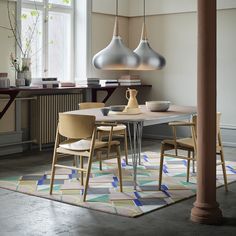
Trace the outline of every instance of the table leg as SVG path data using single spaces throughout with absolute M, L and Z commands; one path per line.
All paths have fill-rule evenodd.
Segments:
M 142 138 L 143 126 L 143 122 L 140 122 L 139 127 L 139 165 L 141 165 L 141 156 L 142 142 Z
M 131 154 L 133 160 L 133 146 L 132 141 L 131 130 L 130 123 L 127 123 L 128 131 L 129 140 L 131 153 Z
M 141 121 L 136 121 L 131 123 L 133 126 L 133 136 L 131 136 L 130 123 L 128 123 L 128 129 L 130 144 L 131 153 L 133 166 L 133 174 L 134 184 L 134 188 L 136 191 L 137 181 L 137 169 L 138 159 L 140 163 L 141 161 L 141 144 L 142 136 L 143 122 Z

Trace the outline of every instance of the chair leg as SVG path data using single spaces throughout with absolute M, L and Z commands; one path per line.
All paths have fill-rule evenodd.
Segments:
M 195 157 L 195 153 L 193 152 L 192 154 L 194 159 L 192 161 L 192 172 L 195 173 L 196 173 L 195 168 L 195 159 L 194 161 Z
M 121 146 L 117 146 L 117 157 L 118 171 L 119 176 L 120 188 L 120 192 L 123 192 L 122 176 L 121 162 L 120 147 Z
M 53 189 L 54 180 L 55 174 L 55 169 L 56 169 L 55 165 L 57 161 L 57 154 L 58 153 L 54 152 L 52 165 L 51 174 L 50 185 L 50 189 L 49 193 L 51 196 Z
M 97 152 L 96 156 L 97 154 L 97 158 L 99 161 L 99 168 L 101 172 L 102 170 L 102 163 L 101 154 L 102 153 L 98 152 Z
M 190 172 L 190 161 L 191 153 L 192 152 L 188 151 L 188 155 L 187 166 L 187 182 L 189 182 Z
M 124 134 L 124 145 L 125 149 L 124 147 L 125 151 L 125 155 L 126 165 L 128 165 L 128 141 L 127 136 L 127 132 L 125 129 Z
M 74 167 L 78 168 L 78 156 L 74 155 L 73 164 Z M 79 174 L 79 172 L 77 169 L 77 179 L 79 179 L 79 176 L 78 178 Z
M 82 170 L 80 176 L 80 180 L 82 187 L 84 184 L 84 174 Z M 80 156 L 80 168 L 83 168 L 84 164 L 83 166 L 83 156 Z
M 77 167 L 77 157 L 78 156 L 74 155 L 73 164 L 74 167 Z
M 162 178 L 163 167 L 164 155 L 164 148 L 162 143 L 161 148 L 160 160 L 159 175 L 159 190 L 161 190 Z
M 225 190 L 227 193 L 228 189 L 227 177 L 225 164 L 224 155 L 223 151 L 221 149 L 220 153 L 222 165 L 223 174 L 224 178 Z
M 102 170 L 102 162 L 100 153 L 98 151 L 97 156 L 98 154 L 99 164 L 99 168 L 101 172 Z M 101 141 L 102 141 L 102 136 L 100 132 L 98 132 L 98 140 Z
M 83 202 L 86 201 L 86 198 L 88 186 L 91 169 L 92 163 L 92 158 L 91 156 L 88 160 L 87 170 L 86 173 L 86 177 L 84 191 L 83 198 Z

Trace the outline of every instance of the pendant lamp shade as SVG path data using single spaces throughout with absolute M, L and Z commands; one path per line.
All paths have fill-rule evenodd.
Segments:
M 138 70 L 157 70 L 161 69 L 165 66 L 166 62 L 165 58 L 161 55 L 152 49 L 148 41 L 146 29 L 146 25 L 145 18 L 146 18 L 145 13 L 145 0 L 144 1 L 144 20 L 142 29 L 142 33 L 140 42 L 138 46 L 134 51 L 139 57 L 140 61 L 140 63 L 137 69 Z
M 138 55 L 124 45 L 122 39 L 119 35 L 118 24 L 118 0 L 116 0 L 116 16 L 115 20 L 114 31 L 112 39 L 108 46 L 96 54 L 93 58 L 92 62 L 95 68 L 103 70 L 132 70 L 136 69 L 139 65 L 140 61 Z

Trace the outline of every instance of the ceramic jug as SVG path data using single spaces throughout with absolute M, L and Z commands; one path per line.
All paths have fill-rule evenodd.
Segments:
M 134 89 L 127 89 L 126 92 L 126 97 L 128 101 L 128 103 L 126 107 L 126 109 L 137 108 L 139 107 L 138 102 L 136 98 L 138 91 Z

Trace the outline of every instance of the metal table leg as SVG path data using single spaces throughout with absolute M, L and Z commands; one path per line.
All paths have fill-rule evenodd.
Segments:
M 133 167 L 134 188 L 136 191 L 137 181 L 137 169 L 138 159 L 140 164 L 141 160 L 141 145 L 142 137 L 143 121 L 133 121 L 132 123 L 128 123 L 128 129 L 130 145 L 132 159 Z M 133 136 L 131 136 L 131 131 L 130 124 L 134 125 L 133 126 Z
M 139 165 L 141 165 L 141 156 L 142 142 L 142 138 L 143 126 L 143 122 L 140 122 L 138 129 L 139 127 L 139 136 L 138 134 L 139 140 Z

